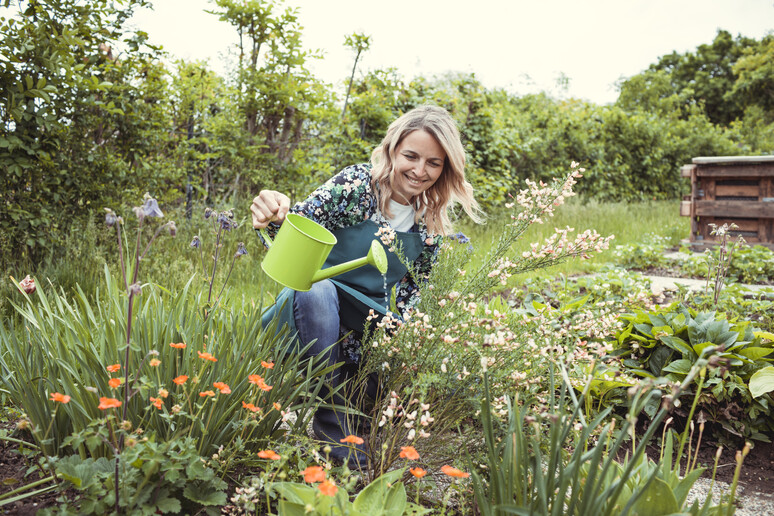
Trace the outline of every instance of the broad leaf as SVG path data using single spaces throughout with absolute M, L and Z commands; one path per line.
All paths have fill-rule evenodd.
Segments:
M 749 387 L 752 397 L 755 398 L 763 395 L 774 390 L 774 366 L 767 366 L 754 373 L 750 379 L 749 383 Z
M 679 512 L 679 507 L 672 491 L 668 484 L 659 478 L 655 478 L 633 506 L 632 512 L 640 516 L 662 516 Z

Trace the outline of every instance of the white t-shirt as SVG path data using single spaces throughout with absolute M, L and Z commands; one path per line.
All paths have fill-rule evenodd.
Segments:
M 407 232 L 413 227 L 415 211 L 411 205 L 403 205 L 391 199 L 390 200 L 389 209 L 393 216 L 387 219 L 395 231 L 402 232 Z

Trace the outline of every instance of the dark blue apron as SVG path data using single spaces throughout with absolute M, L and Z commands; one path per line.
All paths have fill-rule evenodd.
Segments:
M 385 278 L 374 266 L 367 265 L 339 275 L 331 280 L 337 288 L 339 295 L 341 324 L 360 333 L 363 329 L 371 309 L 378 315 L 385 315 L 387 310 L 385 306 Z M 370 219 L 355 225 L 334 231 L 337 241 L 323 265 L 323 269 L 354 259 L 366 256 L 380 226 Z M 277 297 L 274 304 L 262 315 L 262 325 L 265 329 L 274 318 L 278 318 L 276 329 L 278 333 L 288 330 L 288 335 L 295 335 L 297 331 L 293 312 L 294 290 L 285 287 Z M 423 246 L 420 234 L 415 232 L 396 232 L 396 239 L 401 242 L 404 257 L 410 263 L 414 262 L 422 252 Z M 388 269 L 386 273 L 387 296 L 388 300 L 393 285 L 406 275 L 407 269 L 395 253 L 389 252 L 385 246 L 388 263 Z M 294 337 L 289 351 L 299 344 Z M 401 314 L 393 314 L 399 318 Z

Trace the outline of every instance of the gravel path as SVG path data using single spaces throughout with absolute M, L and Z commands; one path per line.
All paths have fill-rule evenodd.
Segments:
M 740 482 L 737 488 L 737 509 L 735 513 L 736 516 L 755 516 L 774 515 L 774 493 L 763 493 L 750 491 L 746 491 L 744 484 Z M 687 503 L 688 507 L 693 500 L 697 499 L 701 501 L 705 500 L 711 485 L 711 480 L 706 478 L 700 478 L 696 482 L 688 496 Z M 716 481 L 713 489 L 713 500 L 717 503 L 720 493 L 727 494 L 731 486 L 726 483 Z

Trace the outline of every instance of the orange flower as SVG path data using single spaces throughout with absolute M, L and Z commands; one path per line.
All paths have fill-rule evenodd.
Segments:
M 119 365 L 121 364 L 114 364 L 106 367 L 106 370 L 109 372 L 113 373 L 119 371 L 121 366 Z
M 114 389 L 118 388 L 121 384 L 123 379 L 119 378 L 111 378 L 108 383 L 110 387 Z
M 410 472 L 413 476 L 417 478 L 421 478 L 425 476 L 427 473 L 427 471 L 421 468 L 417 467 L 413 468 L 410 468 Z
M 260 389 L 267 392 L 271 390 L 273 387 L 265 383 L 263 379 L 260 379 L 258 383 L 257 384 Z
M 149 365 L 152 367 L 156 367 L 160 365 L 161 363 L 162 362 L 158 359 L 154 358 L 149 361 Z
M 277 402 L 273 402 L 273 406 L 277 411 L 281 411 L 281 405 Z
M 71 396 L 62 394 L 57 392 L 55 392 L 51 394 L 50 400 L 52 401 L 59 402 L 65 404 L 69 402 L 71 398 Z
M 114 398 L 100 397 L 99 401 L 100 401 L 98 408 L 104 410 L 111 408 L 117 408 L 121 406 L 122 402 Z
M 349 435 L 339 441 L 342 443 L 355 444 L 359 445 L 364 443 L 363 439 L 357 436 L 353 435 Z
M 230 394 L 231 390 L 229 386 L 223 382 L 215 382 L 214 381 L 213 386 L 217 389 L 223 394 Z
M 326 479 L 326 474 L 321 466 L 310 466 L 300 473 L 304 475 L 304 480 L 309 483 L 318 482 L 322 482 Z
M 404 458 L 411 460 L 418 460 L 420 456 L 414 447 L 410 446 L 401 447 L 401 451 L 399 457 Z
M 150 397 L 150 400 L 155 407 L 160 410 L 162 408 L 163 404 L 163 403 L 162 399 L 153 397 Z
M 273 369 L 274 365 L 274 363 L 272 362 L 261 361 L 261 365 L 265 368 L 269 369 Z
M 201 397 L 205 397 L 209 396 L 211 397 L 215 396 L 215 392 L 211 390 L 206 390 L 208 391 L 203 391 L 199 393 L 200 398 Z
M 188 380 L 188 376 L 186 375 L 181 375 L 172 380 L 174 383 L 178 385 L 182 385 Z
M 470 474 L 462 471 L 453 467 L 448 465 L 441 466 L 441 471 L 445 474 L 451 477 L 460 478 L 466 478 L 470 476 Z
M 160 388 L 158 392 L 158 395 L 162 398 L 167 398 L 169 394 L 169 391 L 163 388 Z
M 250 403 L 245 403 L 247 402 L 242 401 L 242 407 L 253 412 L 256 412 L 261 411 L 261 407 L 256 407 L 254 404 Z
M 212 361 L 213 362 L 217 362 L 217 360 L 213 355 L 208 352 L 203 353 L 197 350 L 198 356 L 204 360 Z
M 170 343 L 169 346 L 175 348 L 180 349 L 184 349 L 186 348 L 186 344 L 182 342 L 180 343 Z
M 258 452 L 257 456 L 264 459 L 268 459 L 276 461 L 281 459 L 281 456 L 272 450 L 268 449 L 270 450 L 263 450 Z
M 249 383 L 257 385 L 261 381 L 263 381 L 263 379 L 260 375 L 254 374 L 253 375 L 249 375 L 248 378 Z
M 338 490 L 337 486 L 329 480 L 326 480 L 318 485 L 318 488 L 323 495 L 328 496 L 334 496 Z

